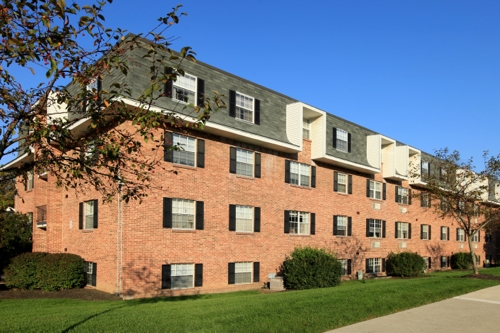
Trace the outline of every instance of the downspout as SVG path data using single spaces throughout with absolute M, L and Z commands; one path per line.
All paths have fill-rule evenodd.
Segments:
M 122 211 L 122 207 L 121 192 L 123 184 L 119 175 L 118 182 L 118 191 L 117 206 L 118 210 L 117 215 L 117 255 L 116 278 L 116 289 L 115 294 L 118 296 L 122 296 L 122 292 L 123 284 L 122 286 L 123 260 L 123 234 Z

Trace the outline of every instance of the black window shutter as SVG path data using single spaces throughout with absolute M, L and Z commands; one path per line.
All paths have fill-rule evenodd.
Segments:
M 289 216 L 289 212 L 290 211 L 286 210 L 284 212 L 284 233 L 286 233 L 288 234 L 290 229 Z
M 311 213 L 310 216 L 311 217 L 310 232 L 311 235 L 315 235 L 315 213 Z
M 450 229 L 451 228 L 447 227 L 447 240 L 450 240 Z
M 348 217 L 348 225 L 347 236 L 352 236 L 352 217 Z
M 316 166 L 311 166 L 311 187 L 314 188 L 316 187 Z
M 93 227 L 94 229 L 98 228 L 98 200 L 93 200 L 94 209 L 93 216 Z
M 97 90 L 98 92 L 102 91 L 102 79 L 103 78 L 99 77 L 97 79 Z
M 172 199 L 170 198 L 163 198 L 163 228 L 172 228 Z
M 197 105 L 201 107 L 204 107 L 204 99 L 205 89 L 204 80 L 200 78 L 197 78 Z
M 84 207 L 84 203 L 82 202 L 80 203 L 79 204 L 79 229 L 83 229 L 83 219 Z
M 97 268 L 97 263 L 92 263 L 92 281 L 91 285 L 95 287 L 96 285 Z
M 386 221 L 382 221 L 382 238 L 385 238 L 386 236 Z
M 366 219 L 366 237 L 370 237 L 370 219 Z
M 352 186 L 353 180 L 352 175 L 348 175 L 348 194 L 352 194 Z
M 254 207 L 254 232 L 260 232 L 261 220 L 261 211 L 260 207 Z
M 172 132 L 169 132 L 165 131 L 164 136 L 164 161 L 168 162 L 172 162 L 173 158 L 173 151 L 171 147 L 172 147 L 173 143 L 173 136 Z
M 424 226 L 425 225 L 421 224 L 420 229 L 420 239 L 423 239 L 423 232 Z
M 205 164 L 204 165 L 205 159 L 205 141 L 200 139 L 197 139 L 197 167 L 202 168 L 204 168 Z
M 195 279 L 194 286 L 197 287 L 202 287 L 203 285 L 203 264 L 195 264 Z
M 383 200 L 386 200 L 386 183 L 383 183 Z
M 253 101 L 255 102 L 254 119 L 254 124 L 259 125 L 260 125 L 260 100 L 256 99 Z
M 228 284 L 235 284 L 235 263 L 228 263 Z
M 199 230 L 204 230 L 204 202 L 202 201 L 196 201 L 196 229 Z
M 171 265 L 162 265 L 162 284 L 161 288 L 164 289 L 171 289 Z
M 398 193 L 399 186 L 395 186 L 395 200 L 396 202 L 400 202 L 401 198 L 400 200 L 400 195 Z
M 337 130 L 336 128 L 332 128 L 333 132 L 333 136 L 332 140 L 333 140 L 332 144 L 333 148 L 337 148 L 336 142 L 337 140 Z
M 260 282 L 260 262 L 254 262 L 253 265 L 253 282 Z
M 351 275 L 352 273 L 352 261 L 353 260 L 349 259 L 347 261 L 347 275 Z
M 254 177 L 257 178 L 261 178 L 261 155 L 260 153 L 256 153 L 254 154 L 255 160 L 254 173 Z
M 167 80 L 165 86 L 164 93 L 166 97 L 172 98 L 173 82 L 173 81 L 170 77 L 170 80 L 167 76 Z M 165 74 L 167 75 L 172 74 L 172 68 L 167 67 L 166 69 L 165 67 Z
M 351 133 L 348 133 L 348 151 L 350 154 L 351 150 Z
M 290 183 L 290 162 L 289 160 L 285 160 L 285 181 L 286 183 Z
M 366 264 L 366 273 L 371 273 L 370 267 L 369 264 L 369 259 L 367 259 L 365 260 Z
M 235 91 L 231 90 L 229 92 L 229 116 L 231 117 L 235 117 L 236 115 L 236 95 Z
M 421 206 L 422 207 L 426 207 L 426 198 L 427 194 L 424 195 L 424 192 L 420 192 Z
M 428 238 L 430 241 L 431 237 L 431 225 L 428 225 Z
M 337 235 L 337 226 L 338 216 L 334 215 L 333 218 L 333 235 Z
M 386 259 L 384 258 L 382 258 L 382 263 L 381 267 L 383 273 L 384 272 L 386 271 Z
M 368 178 L 366 181 L 366 196 L 369 197 L 370 197 L 370 181 Z
M 235 231 L 236 229 L 236 205 L 231 205 L 230 203 L 229 208 L 229 231 Z
M 338 190 L 338 172 L 334 171 L 334 187 L 333 189 L 336 193 Z
M 411 239 L 412 233 L 412 228 L 411 223 L 408 223 L 408 238 Z
M 236 148 L 234 147 L 230 147 L 230 173 L 236 174 Z
M 398 238 L 398 232 L 399 226 L 399 222 L 396 222 L 395 225 L 395 238 Z
M 412 191 L 410 188 L 408 191 L 408 204 L 411 205 L 412 201 Z

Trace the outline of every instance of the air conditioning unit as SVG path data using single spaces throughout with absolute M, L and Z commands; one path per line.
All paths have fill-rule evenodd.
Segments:
M 380 248 L 380 243 L 379 241 L 376 241 L 372 242 L 372 248 Z
M 284 286 L 283 279 L 282 277 L 277 277 L 270 279 L 270 290 L 279 291 L 285 290 Z
M 47 225 L 47 222 L 45 221 L 40 221 L 36 222 L 36 227 L 42 229 L 46 229 Z

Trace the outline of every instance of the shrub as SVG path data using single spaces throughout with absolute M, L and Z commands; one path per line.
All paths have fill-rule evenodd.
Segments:
M 451 257 L 451 268 L 454 269 L 471 269 L 472 267 L 472 258 L 470 253 L 466 252 L 456 252 L 458 253 L 454 253 Z M 476 260 L 478 260 L 477 254 L 476 256 Z
M 5 271 L 5 279 L 7 287 L 13 287 L 23 289 L 41 289 L 45 291 L 55 291 L 55 290 L 76 288 L 84 286 L 84 275 L 83 270 L 84 260 L 78 255 L 63 253 L 54 254 L 44 253 L 26 253 L 12 259 L 11 263 Z
M 387 263 L 387 274 L 392 275 L 404 277 L 414 277 L 422 275 L 426 267 L 426 263 L 424 258 L 422 258 L 419 254 L 410 252 L 403 252 L 401 253 L 391 253 L 388 258 Z
M 288 256 L 283 263 L 282 268 L 284 279 L 284 284 L 287 289 L 294 289 L 299 290 L 306 289 L 331 287 L 340 284 L 341 271 L 341 263 L 337 260 L 335 256 L 322 249 L 307 247 L 303 248 L 295 248 L 293 252 Z

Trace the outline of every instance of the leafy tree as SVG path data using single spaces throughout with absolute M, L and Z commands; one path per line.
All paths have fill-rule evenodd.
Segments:
M 106 198 L 111 199 L 119 190 L 125 199 L 142 197 L 152 185 L 150 175 L 152 170 L 159 167 L 159 155 L 145 154 L 145 142 L 153 143 L 156 150 L 163 145 L 163 128 L 169 125 L 185 128 L 200 128 L 213 111 L 225 105 L 216 92 L 212 98 L 204 98 L 200 106 L 182 104 L 175 109 L 196 119 L 191 123 L 172 112 L 159 113 L 151 108 L 162 95 L 164 83 L 184 74 L 181 66 L 184 61 L 195 61 L 195 54 L 190 47 L 183 47 L 177 54 L 170 49 L 171 41 L 162 34 L 177 23 L 185 13 L 179 13 L 180 5 L 158 20 L 158 25 L 146 35 L 125 35 L 126 31 L 119 29 L 112 30 L 105 26 L 104 10 L 113 0 L 98 0 L 89 5 L 80 6 L 76 1 L 66 5 L 66 0 L 2 0 L 0 7 L 0 139 L 0 159 L 28 154 L 23 164 L 10 169 L 12 179 L 34 169 L 35 173 L 48 172 L 57 176 L 57 185 L 67 188 L 79 188 L 83 185 L 89 185 L 97 189 Z M 128 53 L 139 48 L 148 50 L 144 57 L 147 64 L 142 68 L 151 78 L 150 83 L 141 94 L 134 96 L 123 77 L 128 75 L 131 62 Z M 30 72 L 34 75 L 28 85 L 14 76 L 21 71 Z M 74 132 L 71 126 L 87 121 L 85 136 Z M 48 109 L 59 111 L 63 115 L 70 109 L 71 117 L 48 117 Z M 137 105 L 132 107 L 123 103 L 123 96 L 137 101 Z M 114 80 L 101 89 L 95 87 L 105 78 Z M 91 159 L 82 158 L 90 151 L 99 157 Z M 132 129 L 122 124 L 133 124 Z
M 478 274 L 478 261 L 474 252 L 473 239 L 479 232 L 500 221 L 500 190 L 498 181 L 500 170 L 500 155 L 491 157 L 484 153 L 484 169 L 476 172 L 472 158 L 463 162 L 458 151 L 451 152 L 447 149 L 437 150 L 432 163 L 431 172 L 420 176 L 420 165 L 413 169 L 413 177 L 421 177 L 424 186 L 420 196 L 426 196 L 422 199 L 428 200 L 438 216 L 442 218 L 448 217 L 454 219 L 459 227 L 463 229 L 468 243 L 474 274 Z

